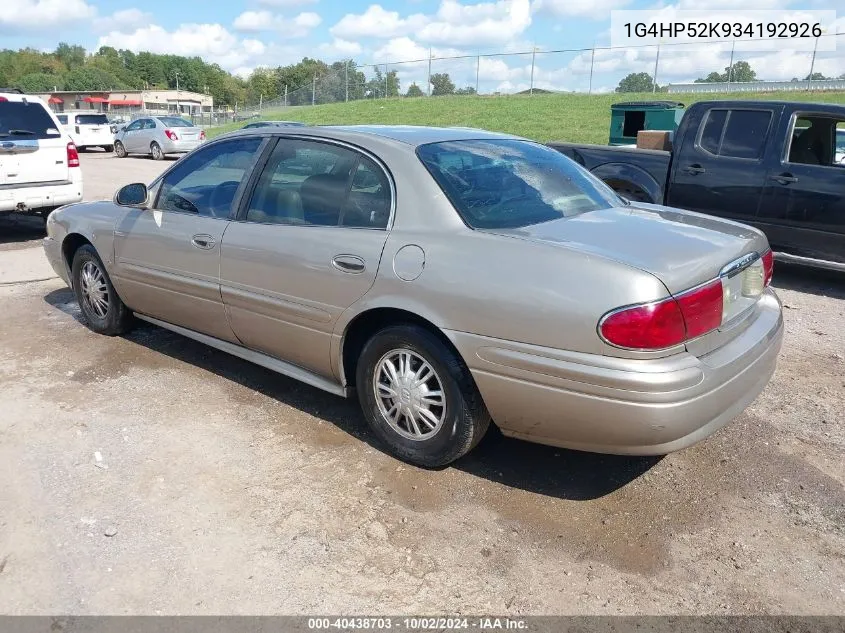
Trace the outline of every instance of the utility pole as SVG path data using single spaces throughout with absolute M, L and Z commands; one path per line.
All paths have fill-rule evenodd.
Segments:
M 431 47 L 429 51 L 428 69 L 427 92 L 428 96 L 431 96 L 431 74 L 432 52 Z
M 728 90 L 730 90 L 730 85 L 732 81 L 733 62 L 734 58 L 735 50 L 735 46 L 736 40 L 734 40 L 732 44 L 732 48 L 731 52 L 730 61 L 728 69 L 728 75 L 727 80 L 728 86 Z
M 476 79 L 476 96 L 479 92 L 479 86 L 480 64 L 480 56 L 481 58 L 480 54 L 477 58 Z
M 389 97 L 388 96 L 388 66 L 389 65 L 385 64 L 385 98 Z
M 263 93 L 260 94 L 259 111 L 263 109 Z
M 349 67 L 349 60 L 346 60 L 345 69 L 345 101 L 348 102 L 349 98 L 349 77 L 348 73 Z
M 660 42 L 657 46 L 657 51 L 654 70 L 653 77 L 653 93 L 656 93 L 657 83 L 657 76 L 659 59 L 660 49 Z
M 177 91 L 176 100 L 176 110 L 178 114 L 180 112 L 179 95 L 179 74 L 178 70 L 174 71 L 176 83 L 176 93 Z
M 286 83 L 285 85 L 284 100 L 284 105 L 286 109 L 288 106 L 288 86 Z
M 532 49 L 531 75 L 530 80 L 530 87 L 529 96 L 533 96 L 534 73 L 535 69 L 535 58 L 537 49 L 535 45 Z
M 317 76 L 315 72 L 313 79 L 312 88 L 312 106 L 315 105 L 316 101 L 316 80 Z
M 594 69 L 595 47 L 595 40 L 594 42 L 594 46 L 591 50 L 591 62 L 589 79 L 589 83 L 588 94 L 591 94 L 592 92 L 593 75 Z
M 813 75 L 818 43 L 819 39 L 818 36 L 815 41 L 811 62 L 810 72 L 808 76 L 807 89 L 811 90 L 812 75 Z

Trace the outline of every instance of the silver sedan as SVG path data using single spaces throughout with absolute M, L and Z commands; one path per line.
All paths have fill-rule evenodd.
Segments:
M 175 116 L 155 116 L 140 118 L 119 129 L 114 138 L 114 152 L 120 159 L 130 154 L 148 154 L 155 160 L 161 160 L 167 155 L 184 154 L 195 149 L 206 140 L 205 132 L 189 121 Z
M 118 191 L 113 202 L 79 203 L 50 214 L 44 248 L 53 267 L 74 289 L 89 328 L 105 335 L 123 334 L 140 318 L 340 396 L 357 396 L 369 425 L 395 456 L 430 468 L 450 463 L 478 444 L 492 420 L 505 435 L 557 446 L 607 453 L 664 454 L 695 444 L 735 417 L 763 390 L 774 371 L 783 336 L 781 305 L 770 287 L 773 255 L 762 232 L 738 223 L 666 207 L 627 202 L 570 159 L 548 147 L 520 138 L 468 129 L 362 126 L 346 127 L 259 128 L 223 135 L 176 163 L 151 184 L 129 184 Z

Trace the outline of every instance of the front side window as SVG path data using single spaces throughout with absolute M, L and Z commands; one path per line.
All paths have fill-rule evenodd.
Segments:
M 261 138 L 245 138 L 219 142 L 184 157 L 162 181 L 156 207 L 166 211 L 192 213 L 204 216 L 225 218 L 229 216 L 237 190 L 249 175 L 262 142 Z
M 798 118 L 795 124 L 790 146 L 788 157 L 790 163 L 809 165 L 845 167 L 845 122 L 828 116 L 805 116 Z
M 383 171 L 369 159 L 353 150 L 325 143 L 284 138 L 279 140 L 259 180 L 248 206 L 246 221 L 276 224 L 339 226 L 384 229 L 389 219 L 391 194 L 388 180 Z
M 433 143 L 420 146 L 417 150 L 418 156 L 468 226 L 474 228 L 517 228 L 577 215 L 591 211 L 626 204 L 609 187 L 574 162 L 555 150 L 533 142 L 509 140 L 465 140 Z
M 141 129 L 141 128 L 143 124 L 143 120 L 136 120 L 130 124 L 124 129 L 127 131 L 133 131 Z

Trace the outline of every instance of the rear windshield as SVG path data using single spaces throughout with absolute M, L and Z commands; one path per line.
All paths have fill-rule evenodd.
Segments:
M 107 116 L 104 114 L 83 114 L 79 115 L 76 115 L 76 123 L 80 125 L 107 125 L 109 124 Z
M 517 140 L 462 140 L 421 145 L 417 150 L 417 154 L 468 226 L 475 228 L 517 228 L 581 214 L 586 212 L 626 204 L 611 189 L 584 169 L 555 150 L 533 142 Z
M 160 121 L 167 127 L 171 127 L 175 128 L 182 127 L 195 127 L 191 122 L 181 118 L 177 117 L 159 117 L 159 121 Z
M 61 132 L 57 129 L 56 124 L 42 105 L 38 102 L 0 101 L 0 138 L 16 137 L 31 139 L 40 139 L 57 138 L 61 136 Z

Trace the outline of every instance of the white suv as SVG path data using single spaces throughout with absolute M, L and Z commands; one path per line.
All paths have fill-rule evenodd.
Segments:
M 109 153 L 114 151 L 114 135 L 111 124 L 104 113 L 90 112 L 70 112 L 57 114 L 57 118 L 64 127 L 79 150 L 84 151 L 90 147 L 100 147 Z
M 83 195 L 82 176 L 77 148 L 56 117 L 41 99 L 18 92 L 0 92 L 0 212 L 14 211 L 45 216 L 52 210 L 63 205 L 80 201 Z

